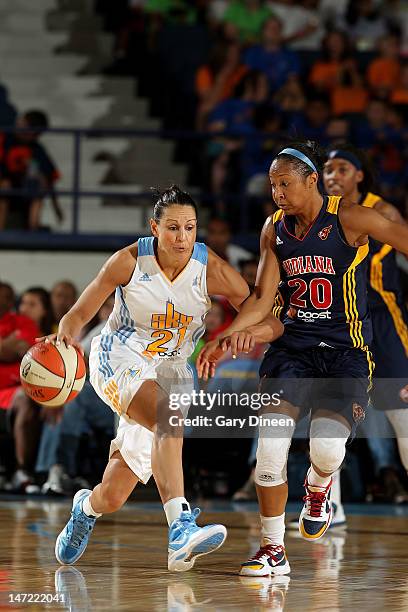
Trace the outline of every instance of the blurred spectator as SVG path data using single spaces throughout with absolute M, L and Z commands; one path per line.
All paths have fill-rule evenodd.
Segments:
M 282 139 L 282 114 L 277 111 L 272 107 L 267 105 L 261 105 L 256 109 L 254 121 L 256 130 L 251 138 L 247 139 L 244 145 L 242 156 L 242 175 L 245 181 L 245 189 L 248 194 L 255 196 L 263 195 L 269 187 L 268 171 L 274 154 Z
M 33 345 L 36 337 L 40 336 L 40 330 L 34 321 L 22 314 L 18 314 L 14 311 L 15 297 L 12 287 L 8 283 L 0 282 L 0 408 L 6 409 L 10 407 L 13 398 L 20 384 L 19 369 L 20 371 L 20 361 L 29 347 Z
M 21 296 L 18 310 L 19 314 L 24 315 L 34 321 L 37 325 L 42 335 L 48 335 L 52 333 L 55 328 L 55 323 L 50 294 L 47 290 L 41 287 L 32 287 L 24 291 L 24 292 Z
M 374 49 L 379 38 L 383 36 L 387 33 L 387 23 L 385 18 L 381 12 L 379 3 L 372 0 L 349 0 L 348 6 L 343 25 L 356 45 L 359 51 L 369 51 Z
M 349 4 L 349 0 L 320 0 L 318 10 L 322 20 L 326 25 L 327 29 L 333 29 L 336 25 L 344 23 L 345 15 Z
M 401 68 L 399 80 L 395 87 L 391 93 L 391 102 L 396 105 L 408 105 L 408 64 L 404 64 Z
M 242 276 L 247 283 L 251 292 L 254 290 L 255 286 L 258 266 L 259 260 L 256 258 L 248 260 L 241 260 L 239 263 L 239 270 Z
M 379 57 L 373 60 L 368 67 L 367 74 L 367 81 L 374 95 L 382 97 L 388 97 L 390 91 L 394 89 L 399 82 L 401 67 L 399 58 L 400 50 L 398 37 L 394 35 L 389 35 L 380 39 L 379 44 Z
M 327 126 L 326 133 L 329 145 L 334 145 L 340 142 L 345 142 L 349 141 L 350 137 L 349 138 L 350 125 L 349 121 L 343 117 L 334 117 L 329 120 Z
M 327 144 L 327 126 L 330 115 L 330 107 L 327 99 L 323 96 L 313 96 L 307 102 L 304 112 L 295 115 L 292 121 L 292 125 L 301 137 L 317 141 L 323 145 Z
M 252 44 L 258 41 L 264 24 L 271 15 L 271 12 L 263 0 L 232 0 L 230 3 L 223 16 L 224 24 L 224 33 L 227 39 L 236 41 L 238 40 L 244 44 Z
M 9 102 L 8 98 L 7 89 L 2 85 L 0 85 L 0 127 L 13 127 L 15 124 L 17 116 L 17 112 L 14 106 Z
M 274 15 L 279 18 L 283 26 L 283 39 L 285 44 L 294 49 L 305 50 L 314 50 L 318 49 L 323 33 L 322 26 L 319 13 L 316 9 L 318 4 L 317 0 L 311 0 L 300 2 L 296 0 L 269 0 L 268 5 Z
M 285 83 L 276 93 L 273 99 L 275 103 L 283 113 L 288 114 L 302 111 L 306 104 L 306 97 L 301 83 L 296 75 L 290 75 Z
M 378 142 L 394 141 L 398 140 L 398 134 L 389 126 L 387 113 L 388 109 L 388 105 L 384 100 L 378 99 L 371 99 L 367 107 L 365 117 L 357 124 L 354 132 L 353 137 L 357 146 L 364 149 L 372 149 Z
M 332 31 L 327 33 L 322 42 L 321 55 L 312 66 L 308 81 L 317 89 L 324 91 L 332 91 L 342 80 L 342 73 L 351 67 L 357 65 L 353 55 L 349 39 L 345 33 L 338 31 Z
M 203 130 L 205 126 L 205 122 L 208 115 L 218 103 L 232 96 L 236 87 L 248 70 L 248 68 L 241 63 L 239 44 L 220 42 L 213 49 L 207 64 L 199 68 L 196 75 L 196 91 L 198 98 L 198 105 L 196 126 L 198 130 Z
M 282 23 L 277 17 L 270 17 L 265 23 L 262 29 L 262 35 L 261 44 L 250 47 L 244 54 L 244 63 L 252 69 L 262 72 L 267 76 L 271 92 L 274 92 L 285 84 L 290 75 L 298 75 L 300 70 L 299 60 L 297 54 L 293 51 L 284 48 L 282 38 Z
M 40 226 L 40 218 L 43 197 L 39 194 L 43 190 L 51 190 L 51 200 L 56 215 L 59 221 L 64 218 L 56 196 L 52 191 L 54 183 L 59 177 L 59 172 L 43 145 L 38 142 L 39 137 L 44 129 L 48 128 L 48 117 L 41 111 L 33 110 L 25 113 L 18 118 L 16 126 L 30 131 L 12 134 L 0 134 L 0 186 L 3 190 L 12 189 L 23 189 L 27 194 L 15 196 L 2 195 L 0 199 L 0 231 L 6 227 L 6 220 L 8 225 L 22 229 L 38 230 Z
M 218 255 L 223 259 L 229 262 L 234 268 L 238 269 L 239 262 L 242 260 L 252 259 L 253 255 L 241 247 L 231 244 L 231 234 L 229 225 L 224 219 L 214 218 L 208 222 L 207 229 L 206 244 Z
M 363 113 L 366 109 L 369 98 L 369 93 L 356 66 L 352 64 L 347 69 L 343 71 L 341 80 L 337 86 L 332 90 L 331 102 L 332 111 L 334 115 L 339 115 L 357 113 Z
M 225 190 L 233 192 L 239 191 L 240 185 L 239 181 L 240 165 L 239 153 L 243 143 L 243 137 L 254 132 L 254 126 L 253 122 L 256 105 L 263 102 L 267 96 L 267 85 L 265 75 L 255 71 L 250 71 L 243 78 L 235 90 L 234 97 L 220 103 L 209 116 L 207 130 L 211 132 L 219 132 L 226 131 L 230 133 L 213 140 L 209 144 L 208 153 L 211 161 L 211 191 L 215 194 L 220 194 Z
M 28 349 L 35 342 L 35 338 L 42 334 L 33 320 L 22 314 L 18 314 L 13 311 L 15 297 L 12 287 L 5 283 L 0 283 L 0 408 L 10 411 L 13 423 L 13 431 L 17 464 L 18 468 L 15 475 L 15 484 L 18 479 L 18 486 L 28 484 L 30 480 L 29 473 L 33 466 L 35 459 L 41 426 L 39 419 L 39 406 L 33 402 L 21 391 L 19 373 L 21 359 Z M 21 409 L 15 409 L 19 404 Z
M 56 283 L 51 290 L 51 299 L 52 307 L 56 323 L 58 325 L 63 316 L 66 314 L 76 301 L 78 293 L 76 286 L 70 281 L 64 280 Z

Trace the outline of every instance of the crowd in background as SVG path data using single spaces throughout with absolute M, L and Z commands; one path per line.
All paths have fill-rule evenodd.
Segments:
M 30 287 L 17 298 L 11 286 L 4 281 L 0 283 L 0 491 L 17 494 L 70 495 L 76 490 L 99 483 L 107 458 L 110 440 L 114 437 L 115 424 L 113 412 L 97 395 L 87 379 L 84 389 L 74 400 L 60 408 L 46 408 L 34 402 L 22 391 L 19 381 L 19 365 L 22 357 L 37 338 L 56 331 L 58 323 L 77 299 L 77 289 L 71 281 L 59 281 L 50 292 L 39 286 Z M 208 453 L 209 440 L 191 437 L 187 430 L 184 449 L 186 485 L 194 495 L 232 497 L 240 501 L 256 498 L 252 479 L 245 485 L 254 463 L 256 443 L 249 438 L 229 435 L 211 439 L 212 452 Z M 372 457 L 366 440 L 357 440 L 353 444 L 342 473 L 346 489 L 345 500 L 408 501 L 405 480 L 393 441 L 387 440 L 387 453 L 377 453 L 385 462 Z M 258 345 L 251 353 L 234 360 L 228 352 L 219 363 L 215 376 L 205 387 L 208 392 L 257 393 L 258 371 L 266 346 Z M 213 218 L 208 225 L 207 244 L 218 254 L 239 270 L 252 290 L 255 284 L 258 261 L 252 254 L 231 242 L 231 231 L 225 220 Z M 235 312 L 222 296 L 212 296 L 212 307 L 206 317 L 206 330 L 190 360 L 193 366 L 203 343 L 216 337 L 234 320 Z M 299 498 L 307 462 L 306 441 L 297 439 L 292 445 L 289 464 L 290 496 L 295 499 Z M 114 299 L 112 294 L 84 330 L 80 339 L 87 361 L 92 338 L 100 333 L 113 307 Z M 233 405 L 229 408 L 233 417 L 239 407 Z M 379 438 L 377 447 L 383 443 Z
M 377 171 L 382 195 L 404 209 L 407 178 L 407 131 L 405 126 L 408 98 L 408 10 L 404 2 L 396 0 L 203 0 L 124 0 L 113 7 L 107 0 L 97 0 L 96 9 L 105 17 L 105 27 L 116 35 L 114 60 L 106 72 L 136 75 L 139 93 L 150 99 L 151 112 L 162 119 L 164 128 L 176 130 L 196 130 L 200 137 L 186 139 L 180 134 L 175 156 L 190 166 L 188 185 L 197 184 L 209 197 L 203 199 L 235 225 L 237 217 L 238 196 L 247 194 L 259 203 L 259 215 L 252 216 L 255 230 L 267 209 L 262 202 L 268 193 L 265 178 L 271 159 L 285 136 L 312 138 L 325 145 L 347 140 L 369 152 Z

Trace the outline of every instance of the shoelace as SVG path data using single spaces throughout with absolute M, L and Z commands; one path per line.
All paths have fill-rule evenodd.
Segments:
M 200 508 L 196 508 L 191 512 L 185 511 L 181 513 L 179 518 L 174 522 L 173 528 L 176 539 L 183 533 L 188 533 L 196 529 L 196 525 L 195 520 L 201 512 Z
M 255 554 L 254 556 L 249 559 L 249 561 L 255 561 L 260 560 L 263 555 L 272 556 L 275 560 L 277 555 L 285 550 L 282 545 L 278 545 L 268 544 L 269 545 L 261 546 L 260 548 Z
M 309 491 L 308 489 L 308 494 L 303 497 L 303 501 L 309 503 L 310 509 L 310 516 L 317 518 L 321 517 L 322 507 L 326 500 L 326 490 L 322 491 Z
M 78 549 L 82 543 L 83 539 L 93 528 L 93 524 L 89 524 L 89 519 L 79 516 L 74 519 L 73 524 L 73 528 L 69 530 L 68 537 L 70 541 L 70 545 L 74 548 Z

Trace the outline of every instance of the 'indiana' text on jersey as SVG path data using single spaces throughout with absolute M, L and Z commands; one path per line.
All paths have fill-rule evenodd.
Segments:
M 276 253 L 281 265 L 281 279 L 273 310 L 274 314 L 280 317 L 285 326 L 285 333 L 275 344 L 295 349 L 316 347 L 349 348 L 357 348 L 367 350 L 367 346 L 371 341 L 372 332 L 367 299 L 367 257 L 369 249 L 368 244 L 356 248 L 349 245 L 345 241 L 338 217 L 338 209 L 341 198 L 337 196 L 324 197 L 321 210 L 313 223 L 302 238 L 297 238 L 295 234 L 295 217 L 286 215 L 281 209 L 275 213 L 273 220 L 276 236 Z
M 174 361 L 185 361 L 194 351 L 195 346 L 205 329 L 204 318 L 211 305 L 207 291 L 206 278 L 208 254 L 206 244 L 195 243 L 192 255 L 184 270 L 172 281 L 164 274 L 155 256 L 153 236 L 138 239 L 138 254 L 135 269 L 128 285 L 116 288 L 115 305 L 102 333 L 102 342 L 109 348 L 115 343 L 125 344 L 148 359 L 170 359 Z

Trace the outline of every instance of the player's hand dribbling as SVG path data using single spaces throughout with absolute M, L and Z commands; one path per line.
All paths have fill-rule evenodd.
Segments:
M 57 333 L 51 334 L 41 337 L 35 338 L 35 342 L 49 342 L 53 343 L 57 346 L 63 342 L 67 347 L 72 346 L 78 349 L 78 351 L 84 356 L 84 351 L 82 347 L 78 342 L 73 339 L 71 335 L 64 333 L 59 332 Z

